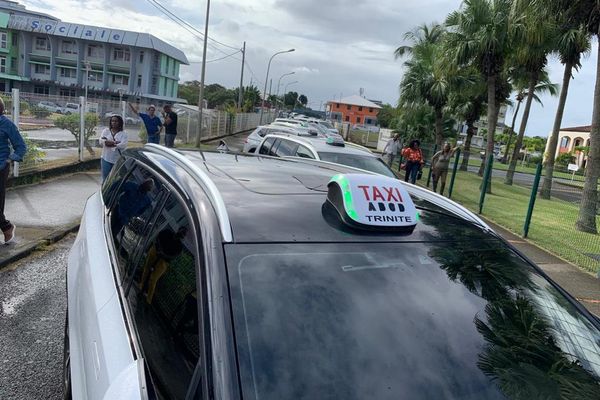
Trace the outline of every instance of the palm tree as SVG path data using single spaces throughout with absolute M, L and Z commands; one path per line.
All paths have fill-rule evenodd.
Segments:
M 584 26 L 578 25 L 576 21 L 569 21 L 567 20 L 563 22 L 557 43 L 556 50 L 562 63 L 564 64 L 563 82 L 561 90 L 552 132 L 549 138 L 548 149 L 546 153 L 546 157 L 545 174 L 540 194 L 543 199 L 551 199 L 552 184 L 555 161 L 556 148 L 558 144 L 558 137 L 566 103 L 570 81 L 573 77 L 573 69 L 578 70 L 581 66 L 581 60 L 582 56 L 590 51 L 590 36 Z
M 506 163 L 508 158 L 508 154 L 514 133 L 516 119 L 519 113 L 520 107 L 522 103 L 527 97 L 528 94 L 526 86 L 519 80 L 515 80 L 515 85 L 517 88 L 517 93 L 515 97 L 517 104 L 516 108 L 514 112 L 505 151 L 501 162 Z M 547 93 L 554 96 L 558 93 L 558 85 L 550 81 L 547 71 L 543 70 L 540 82 L 536 85 L 533 97 L 534 101 L 542 106 L 543 104 L 539 96 L 539 95 Z
M 598 195 L 598 191 L 597 187 L 600 176 L 600 57 L 598 57 L 592 119 L 590 138 L 590 147 L 586 169 L 586 175 L 580 208 L 577 221 L 575 226 L 577 230 L 596 234 L 598 233 L 596 220 Z M 573 6 L 574 12 L 580 20 L 587 21 L 587 27 L 589 34 L 596 35 L 599 51 L 600 49 L 600 0 L 575 0 Z
M 499 110 L 499 106 L 496 100 L 496 87 L 499 76 L 502 71 L 512 43 L 511 36 L 511 23 L 510 16 L 511 0 L 464 0 L 460 10 L 453 12 L 447 17 L 446 24 L 448 29 L 447 40 L 455 62 L 459 65 L 471 64 L 476 66 L 486 81 L 487 86 L 488 122 L 486 156 L 493 154 L 495 133 Z M 491 178 L 487 185 L 489 193 L 491 193 Z
M 515 0 L 511 12 L 515 19 L 522 19 L 525 23 L 517 32 L 517 46 L 512 56 L 514 63 L 522 68 L 528 79 L 528 88 L 524 111 L 515 145 L 504 183 L 508 185 L 512 185 L 517 163 L 523 140 L 536 88 L 543 76 L 543 72 L 547 62 L 547 56 L 553 49 L 556 31 L 556 21 L 554 17 L 556 14 L 548 4 L 539 2 L 535 0 Z
M 421 26 L 412 32 L 408 32 L 405 37 L 412 37 L 415 45 L 399 47 L 395 53 L 397 57 L 406 54 L 411 56 L 404 64 L 406 70 L 400 84 L 400 106 L 404 107 L 414 104 L 425 103 L 433 109 L 435 117 L 435 132 L 436 144 L 441 145 L 444 139 L 444 109 L 448 103 L 449 97 L 454 87 L 460 84 L 463 79 L 456 68 L 451 67 L 445 58 L 441 42 L 444 36 L 443 27 L 434 24 L 430 27 Z

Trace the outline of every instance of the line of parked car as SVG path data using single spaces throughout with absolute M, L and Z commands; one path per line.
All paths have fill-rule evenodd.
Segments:
M 48 101 L 41 101 L 36 104 L 37 108 L 38 107 L 49 111 L 55 113 L 69 115 L 73 113 L 79 113 L 79 104 L 75 103 L 66 103 L 65 106 L 61 106 L 56 103 Z

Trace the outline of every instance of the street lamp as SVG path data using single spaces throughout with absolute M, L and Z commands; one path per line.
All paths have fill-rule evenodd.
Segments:
M 287 94 L 287 90 L 288 86 L 299 83 L 299 81 L 292 81 L 294 82 L 290 82 L 284 87 L 284 91 L 283 93 L 284 99 L 283 104 L 285 108 L 285 95 Z
M 269 61 L 266 75 L 263 93 L 263 97 L 261 105 L 259 121 L 259 125 L 262 125 L 263 111 L 265 103 L 266 89 L 270 70 L 270 66 L 273 59 L 276 55 L 292 52 L 296 50 L 292 48 L 292 49 L 287 50 L 278 52 L 272 55 Z
M 279 96 L 279 91 L 281 80 L 283 77 L 295 74 L 295 72 L 291 72 L 281 75 L 278 81 L 276 95 L 276 103 L 279 103 L 278 94 Z

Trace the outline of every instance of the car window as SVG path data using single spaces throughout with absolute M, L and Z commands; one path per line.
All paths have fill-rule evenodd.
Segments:
M 310 149 L 305 146 L 301 145 L 299 145 L 297 150 L 296 151 L 296 156 L 303 158 L 315 159 L 315 157 Z
M 267 133 L 269 131 L 265 128 L 258 128 L 256 132 L 260 137 L 264 137 Z
M 370 155 L 365 155 L 331 152 L 319 152 L 319 156 L 321 160 L 361 169 L 383 175 L 394 178 L 396 177 L 390 168 L 382 161 L 378 158 Z
M 298 143 L 288 140 L 281 139 L 281 141 L 278 147 L 277 146 L 276 154 L 274 155 L 281 157 L 290 156 L 294 156 L 296 155 L 296 151 L 299 145 Z
M 258 152 L 259 154 L 268 155 L 271 147 L 275 141 L 276 138 L 271 137 L 266 139 L 261 146 L 261 147 Z
M 147 235 L 147 240 L 142 243 L 141 256 L 132 274 L 133 280 L 127 295 L 127 302 L 131 311 L 138 337 L 153 385 L 159 398 L 172 399 L 185 399 L 200 353 L 198 319 L 198 295 L 196 274 L 198 257 L 194 231 L 186 205 L 172 193 L 157 213 L 157 217 Z
M 130 271 L 135 262 L 138 251 L 138 244 L 144 240 L 147 231 L 154 219 L 156 213 L 164 201 L 166 190 L 163 184 L 146 169 L 137 165 L 116 190 L 109 213 L 110 227 L 116 253 L 120 276 L 124 283 L 130 275 Z
M 272 156 L 276 156 L 277 154 L 276 152 L 281 142 L 281 140 L 280 138 L 276 138 L 275 142 L 273 144 L 270 149 L 268 154 Z
M 128 159 L 127 161 L 123 158 L 119 158 L 111 170 L 111 172 L 105 181 L 102 186 L 102 196 L 104 204 L 107 208 L 111 207 L 115 196 L 118 192 L 119 187 L 124 181 L 127 175 L 135 165 L 135 159 Z

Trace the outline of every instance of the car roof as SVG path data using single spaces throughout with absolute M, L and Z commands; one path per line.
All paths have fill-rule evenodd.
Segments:
M 319 153 L 321 152 L 350 154 L 363 155 L 377 157 L 369 150 L 361 146 L 359 146 L 346 142 L 344 146 L 338 146 L 327 143 L 327 139 L 322 137 L 306 136 L 294 137 L 284 134 L 268 134 L 262 139 L 264 140 L 269 137 L 277 137 L 288 140 L 307 145 Z
M 466 240 L 489 239 L 496 237 L 486 233 L 487 227 L 475 225 L 423 198 L 415 196 L 413 200 L 419 205 L 431 211 L 422 211 L 421 221 L 411 235 L 356 232 L 350 233 L 343 227 L 335 226 L 324 217 L 322 209 L 327 193 L 327 184 L 333 176 L 342 173 L 356 173 L 355 169 L 327 163 L 305 162 L 301 159 L 289 159 L 273 157 L 200 151 L 181 151 L 177 152 L 154 145 L 147 145 L 142 148 L 126 150 L 130 153 L 157 153 L 179 164 L 186 164 L 188 171 L 204 183 L 204 189 L 210 196 L 221 225 L 224 241 L 238 243 L 265 242 L 347 242 L 358 241 L 365 242 L 387 241 L 418 242 L 436 240 L 436 225 L 441 223 L 457 227 L 457 239 L 464 236 Z M 145 156 L 148 162 L 152 162 L 171 176 L 172 166 L 166 167 L 155 161 L 156 157 Z

